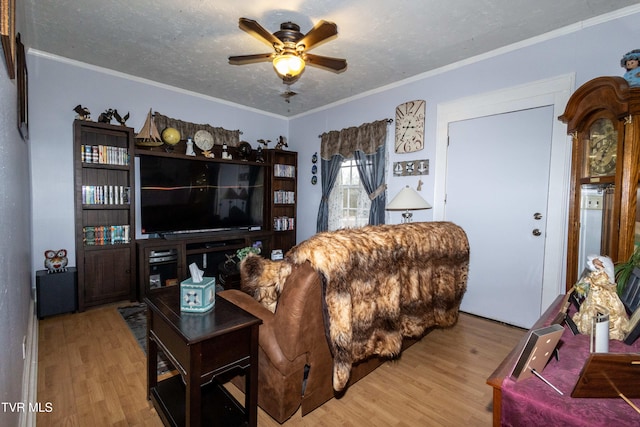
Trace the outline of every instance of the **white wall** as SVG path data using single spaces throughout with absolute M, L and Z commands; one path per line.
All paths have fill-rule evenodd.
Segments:
M 240 138 L 249 142 L 256 148 L 258 139 L 276 140 L 279 135 L 288 136 L 287 122 L 285 118 L 258 111 L 116 73 L 39 52 L 29 51 L 30 103 L 30 126 L 32 150 L 31 162 L 32 166 L 33 230 L 33 270 L 43 269 L 43 252 L 48 249 L 68 249 L 70 266 L 75 265 L 73 168 L 73 121 L 75 117 L 74 107 L 79 104 L 89 108 L 93 120 L 97 119 L 100 113 L 109 108 L 115 108 L 123 115 L 130 111 L 130 118 L 126 124 L 139 131 L 150 109 L 174 118 L 195 123 L 204 123 L 233 130 L 240 129 L 243 133 Z
M 430 175 L 419 177 L 424 183 L 421 195 L 432 204 L 434 199 L 434 173 L 437 161 L 435 157 L 437 104 L 573 72 L 576 72 L 576 87 L 595 77 L 606 75 L 623 75 L 625 70 L 618 65 L 624 53 L 640 47 L 640 13 L 614 19 L 618 15 L 609 15 L 559 31 L 518 46 L 458 64 L 374 91 L 366 96 L 337 104 L 329 108 L 292 118 L 289 127 L 290 146 L 299 152 L 298 217 L 297 237 L 300 242 L 315 233 L 317 212 L 321 191 L 321 184 L 311 185 L 311 155 L 320 149 L 319 134 L 385 118 L 394 118 L 396 106 L 409 100 L 424 99 L 427 103 L 425 135 L 425 148 L 419 152 L 407 154 L 395 154 L 393 147 L 394 125 L 389 125 L 387 180 L 388 185 L 387 200 L 393 198 L 404 185 L 417 186 L 418 177 L 394 177 L 390 169 L 394 161 L 429 159 Z M 432 220 L 432 210 L 414 212 L 414 221 Z M 388 223 L 400 223 L 400 213 L 394 212 L 388 215 Z M 469 179 L 482 179 L 477 171 L 469 171 Z

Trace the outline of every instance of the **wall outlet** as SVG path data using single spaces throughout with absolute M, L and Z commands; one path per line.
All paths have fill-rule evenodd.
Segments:
M 583 209 L 597 210 L 602 210 L 603 200 L 603 196 L 599 195 L 588 195 L 584 197 Z

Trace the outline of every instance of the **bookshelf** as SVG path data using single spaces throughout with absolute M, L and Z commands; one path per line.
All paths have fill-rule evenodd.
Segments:
M 134 185 L 134 165 L 133 158 L 134 132 L 132 128 L 116 125 L 80 120 L 74 120 L 74 169 L 76 262 L 78 286 L 78 310 L 82 311 L 89 307 L 127 299 L 134 300 L 136 296 L 134 235 L 135 231 L 135 214 L 133 193 Z
M 270 197 L 267 204 L 267 218 L 273 234 L 272 248 L 282 250 L 283 254 L 296 244 L 297 189 L 297 152 L 272 149 L 266 150 L 267 160 L 271 166 L 270 181 Z

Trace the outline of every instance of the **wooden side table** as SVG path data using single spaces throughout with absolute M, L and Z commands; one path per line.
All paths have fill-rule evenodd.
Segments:
M 179 301 L 179 286 L 160 291 L 144 299 L 147 306 L 147 337 L 148 397 L 153 403 L 165 425 L 176 426 L 210 426 L 257 425 L 258 334 L 258 328 L 262 321 L 226 300 L 218 297 L 212 310 L 204 314 L 181 313 Z M 218 380 L 220 376 L 236 369 L 244 370 L 246 381 L 244 408 L 230 395 Z M 180 374 L 158 382 L 157 369 L 157 354 L 158 348 L 170 359 Z

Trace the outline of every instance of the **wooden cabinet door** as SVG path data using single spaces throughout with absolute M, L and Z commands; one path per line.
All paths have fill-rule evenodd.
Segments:
M 131 287 L 131 272 L 129 260 L 131 256 L 131 250 L 128 246 L 123 248 L 85 251 L 84 265 L 85 275 L 84 297 L 86 304 L 91 305 L 94 303 L 98 304 L 107 301 L 113 301 L 119 298 L 125 299 L 129 298 Z

